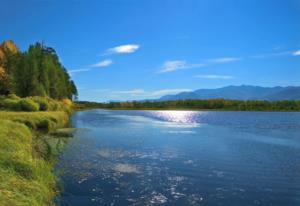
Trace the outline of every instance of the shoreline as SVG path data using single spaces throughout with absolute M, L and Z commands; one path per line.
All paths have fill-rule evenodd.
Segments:
M 225 110 L 219 109 L 200 109 L 182 108 L 112 108 L 94 107 L 89 107 L 85 108 L 75 109 L 75 111 L 82 111 L 95 109 L 114 110 L 132 110 L 143 111 L 141 110 L 150 111 L 203 111 L 210 112 L 208 111 L 221 112 L 300 112 L 300 110 L 229 110 L 223 109 Z

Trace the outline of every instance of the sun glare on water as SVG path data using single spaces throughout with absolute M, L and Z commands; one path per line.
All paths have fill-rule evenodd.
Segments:
M 191 111 L 176 111 L 172 110 L 170 111 L 160 111 L 156 112 L 156 116 L 164 120 L 172 122 L 185 123 L 196 123 L 195 117 L 196 117 L 197 112 Z

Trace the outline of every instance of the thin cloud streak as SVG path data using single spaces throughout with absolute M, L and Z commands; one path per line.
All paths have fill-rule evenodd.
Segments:
M 132 97 L 139 97 L 150 98 L 159 97 L 163 95 L 170 94 L 175 94 L 181 92 L 188 91 L 192 91 L 189 89 L 164 89 L 151 91 L 147 91 L 143 89 L 132 89 L 134 90 L 117 91 L 111 92 L 115 95 L 128 95 Z
M 300 50 L 296 50 L 298 51 L 286 51 L 269 53 L 247 56 L 243 58 L 239 57 L 224 57 L 212 59 L 208 59 L 204 60 L 199 63 L 197 63 L 191 64 L 184 60 L 177 60 L 165 61 L 160 68 L 160 70 L 156 73 L 161 73 L 172 72 L 178 70 L 195 68 L 204 67 L 210 66 L 218 64 L 222 64 L 234 62 L 246 59 L 260 59 L 269 58 L 277 56 L 283 56 L 287 55 L 300 56 Z
M 177 60 L 167 61 L 163 63 L 160 69 L 157 73 L 161 73 L 172 72 L 178 70 L 188 69 L 195 68 L 205 67 L 217 64 L 223 64 L 238 61 L 242 58 L 232 57 L 223 57 L 221 58 L 211 59 L 203 60 L 202 62 L 198 63 L 187 63 L 186 61 L 182 60 Z
M 91 65 L 90 66 L 86 68 L 76 69 L 70 70 L 68 71 L 70 75 L 72 75 L 76 73 L 85 72 L 89 71 L 96 68 L 106 67 L 112 64 L 113 62 L 113 61 L 109 59 L 104 59 L 106 60 L 103 60 L 95 64 Z
M 261 54 L 250 56 L 248 57 L 251 58 L 261 59 L 274 57 L 276 56 L 279 56 L 290 55 L 294 53 L 291 51 L 283 51 L 281 52 L 269 53 Z
M 82 68 L 84 69 L 80 69 L 68 70 L 69 74 L 77 73 L 82 72 L 90 71 L 92 69 L 88 68 Z
M 112 64 L 113 62 L 113 61 L 109 59 L 104 59 L 106 60 L 103 60 L 95 64 L 91 65 L 91 67 L 106 67 Z
M 207 62 L 209 62 L 215 64 L 219 64 L 233 62 L 241 60 L 241 58 L 233 57 L 221 57 L 223 58 L 219 58 L 207 60 Z
M 173 71 L 185 69 L 189 69 L 193 68 L 202 67 L 206 65 L 201 63 L 199 64 L 189 64 L 185 61 L 179 60 L 174 60 L 172 61 L 166 61 L 162 66 L 159 72 L 158 70 L 158 73 L 172 72 Z
M 225 75 L 197 75 L 194 77 L 199 78 L 207 79 L 216 80 L 220 79 L 225 80 L 231 79 L 235 78 L 233 76 Z

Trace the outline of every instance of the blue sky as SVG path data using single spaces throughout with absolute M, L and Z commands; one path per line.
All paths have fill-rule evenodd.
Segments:
M 27 49 L 29 44 L 42 40 L 47 45 L 55 48 L 62 62 L 69 71 L 79 90 L 79 99 L 84 100 L 104 101 L 115 100 L 151 99 L 162 95 L 203 88 L 216 88 L 229 85 L 244 85 L 275 86 L 300 85 L 300 0 L 154 0 L 150 1 L 136 0 L 99 0 L 95 1 L 47 0 L 0 0 L 1 5 L 0 22 L 0 41 L 8 39 L 14 40 L 21 50 Z

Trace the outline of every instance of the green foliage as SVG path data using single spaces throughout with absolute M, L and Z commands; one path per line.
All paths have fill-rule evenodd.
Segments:
M 67 98 L 72 99 L 77 96 L 77 89 L 74 83 L 71 79 L 67 71 L 60 62 L 58 56 L 53 48 L 47 47 L 45 45 L 38 43 L 29 46 L 28 51 L 22 53 L 11 47 L 12 51 L 5 49 L 6 50 L 1 49 L 5 43 L 0 46 L 0 51 L 2 52 L 3 56 L 0 62 L 0 94 L 14 93 L 21 97 L 34 96 L 48 96 L 55 99 L 60 99 Z
M 24 98 L 26 99 L 21 99 L 19 102 L 21 110 L 24 111 L 39 111 L 39 105 L 30 99 L 28 98 Z
M 120 109 L 181 109 L 204 110 L 222 110 L 245 111 L 300 111 L 300 101 L 288 101 L 288 100 L 272 102 L 268 101 L 261 101 L 257 100 L 249 101 L 218 99 L 201 100 L 197 99 L 190 99 L 186 100 L 164 101 L 148 101 L 140 102 L 136 101 L 128 102 L 114 102 L 106 103 L 84 102 L 76 102 L 74 107 L 78 109 L 93 108 L 97 108 Z
M 22 205 L 30 206 L 53 205 L 52 201 L 56 193 L 55 189 L 56 181 L 55 175 L 52 172 L 53 165 L 48 161 L 34 155 L 33 146 L 33 134 L 25 125 L 7 120 L 0 120 L 0 199 L 0 206 Z

